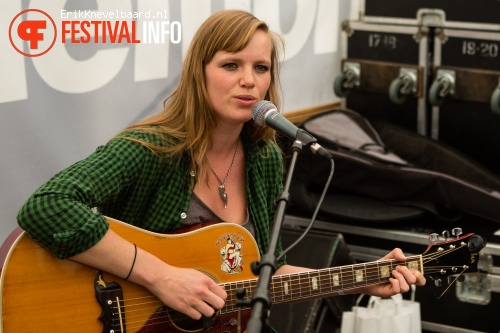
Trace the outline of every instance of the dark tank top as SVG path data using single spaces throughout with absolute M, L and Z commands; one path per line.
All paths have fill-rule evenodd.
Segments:
M 222 219 L 216 214 L 193 192 L 188 209 L 187 216 L 184 220 L 183 227 L 189 226 L 200 223 L 205 222 L 227 222 Z M 252 221 L 250 221 L 248 207 L 247 208 L 247 217 L 245 222 L 241 226 L 245 227 L 255 238 L 255 233 Z

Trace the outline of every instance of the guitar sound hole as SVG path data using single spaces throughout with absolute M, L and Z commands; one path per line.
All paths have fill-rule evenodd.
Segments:
M 167 313 L 171 323 L 176 327 L 181 330 L 188 332 L 195 332 L 210 328 L 211 327 L 205 327 L 206 324 L 211 322 L 215 317 L 215 315 L 211 318 L 206 318 L 198 320 L 195 320 L 188 316 L 182 313 L 175 311 L 171 310 L 166 312 Z
M 202 320 L 195 320 L 186 315 L 183 314 L 179 312 L 174 311 L 170 310 L 172 311 L 168 311 L 168 315 L 171 322 L 171 323 L 179 329 L 190 332 L 193 332 L 202 330 L 203 328 Z
M 155 311 L 149 318 L 143 327 L 137 333 L 156 333 L 171 332 L 173 327 L 176 331 L 189 332 L 197 332 L 203 329 L 202 320 L 194 320 L 183 314 L 175 311 L 164 306 L 162 306 Z

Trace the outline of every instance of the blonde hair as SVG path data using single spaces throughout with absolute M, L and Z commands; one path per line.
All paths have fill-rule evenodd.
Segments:
M 207 180 L 208 161 L 205 156 L 211 142 L 211 135 L 216 124 L 213 110 L 210 103 L 205 83 L 205 76 L 204 69 L 218 51 L 235 52 L 243 50 L 250 41 L 257 30 L 265 31 L 269 36 L 272 44 L 270 72 L 271 76 L 270 85 L 265 98 L 275 104 L 279 111 L 281 105 L 279 76 L 280 64 L 283 48 L 283 40 L 277 35 L 270 31 L 268 25 L 248 12 L 237 10 L 223 10 L 212 15 L 201 25 L 194 37 L 185 58 L 179 84 L 174 92 L 165 101 L 163 110 L 156 114 L 129 127 L 124 131 L 133 130 L 138 130 L 159 135 L 162 139 L 166 139 L 169 144 L 160 146 L 152 143 L 130 138 L 130 140 L 137 141 L 159 155 L 179 156 L 187 151 L 192 155 L 191 168 L 198 174 L 202 169 L 201 179 Z M 258 126 L 251 120 L 243 126 L 254 142 L 261 140 L 268 141 L 276 141 L 275 131 L 267 127 Z

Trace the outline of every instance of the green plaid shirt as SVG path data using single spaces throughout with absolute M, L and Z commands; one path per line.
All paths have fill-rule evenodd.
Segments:
M 105 145 L 100 147 L 88 157 L 60 172 L 37 190 L 27 201 L 18 213 L 18 223 L 32 238 L 52 251 L 58 257 L 64 259 L 82 252 L 96 244 L 108 230 L 109 226 L 103 214 L 147 230 L 163 233 L 180 228 L 187 212 L 192 193 L 190 173 L 190 156 L 184 154 L 180 160 L 161 159 L 141 144 L 120 138 L 114 138 Z M 281 152 L 275 144 L 253 143 L 243 130 L 242 141 L 246 156 L 246 192 L 249 205 L 250 219 L 254 222 L 256 240 L 261 252 L 266 252 L 275 211 L 274 203 L 282 188 L 283 165 Z M 143 139 L 156 144 L 161 143 L 155 135 L 138 132 L 129 132 L 126 136 Z M 91 207 L 97 207 L 98 211 L 93 211 Z

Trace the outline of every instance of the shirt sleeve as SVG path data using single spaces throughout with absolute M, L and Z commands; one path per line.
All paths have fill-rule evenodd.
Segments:
M 112 139 L 107 145 L 100 147 L 86 159 L 74 164 L 56 175 L 42 186 L 27 200 L 18 213 L 18 223 L 33 239 L 50 250 L 59 258 L 64 259 L 85 251 L 97 243 L 105 234 L 109 227 L 106 218 L 91 208 L 107 203 L 114 202 L 133 180 L 133 175 L 137 175 L 142 161 L 147 155 L 153 155 L 150 151 L 140 144 L 122 138 Z

